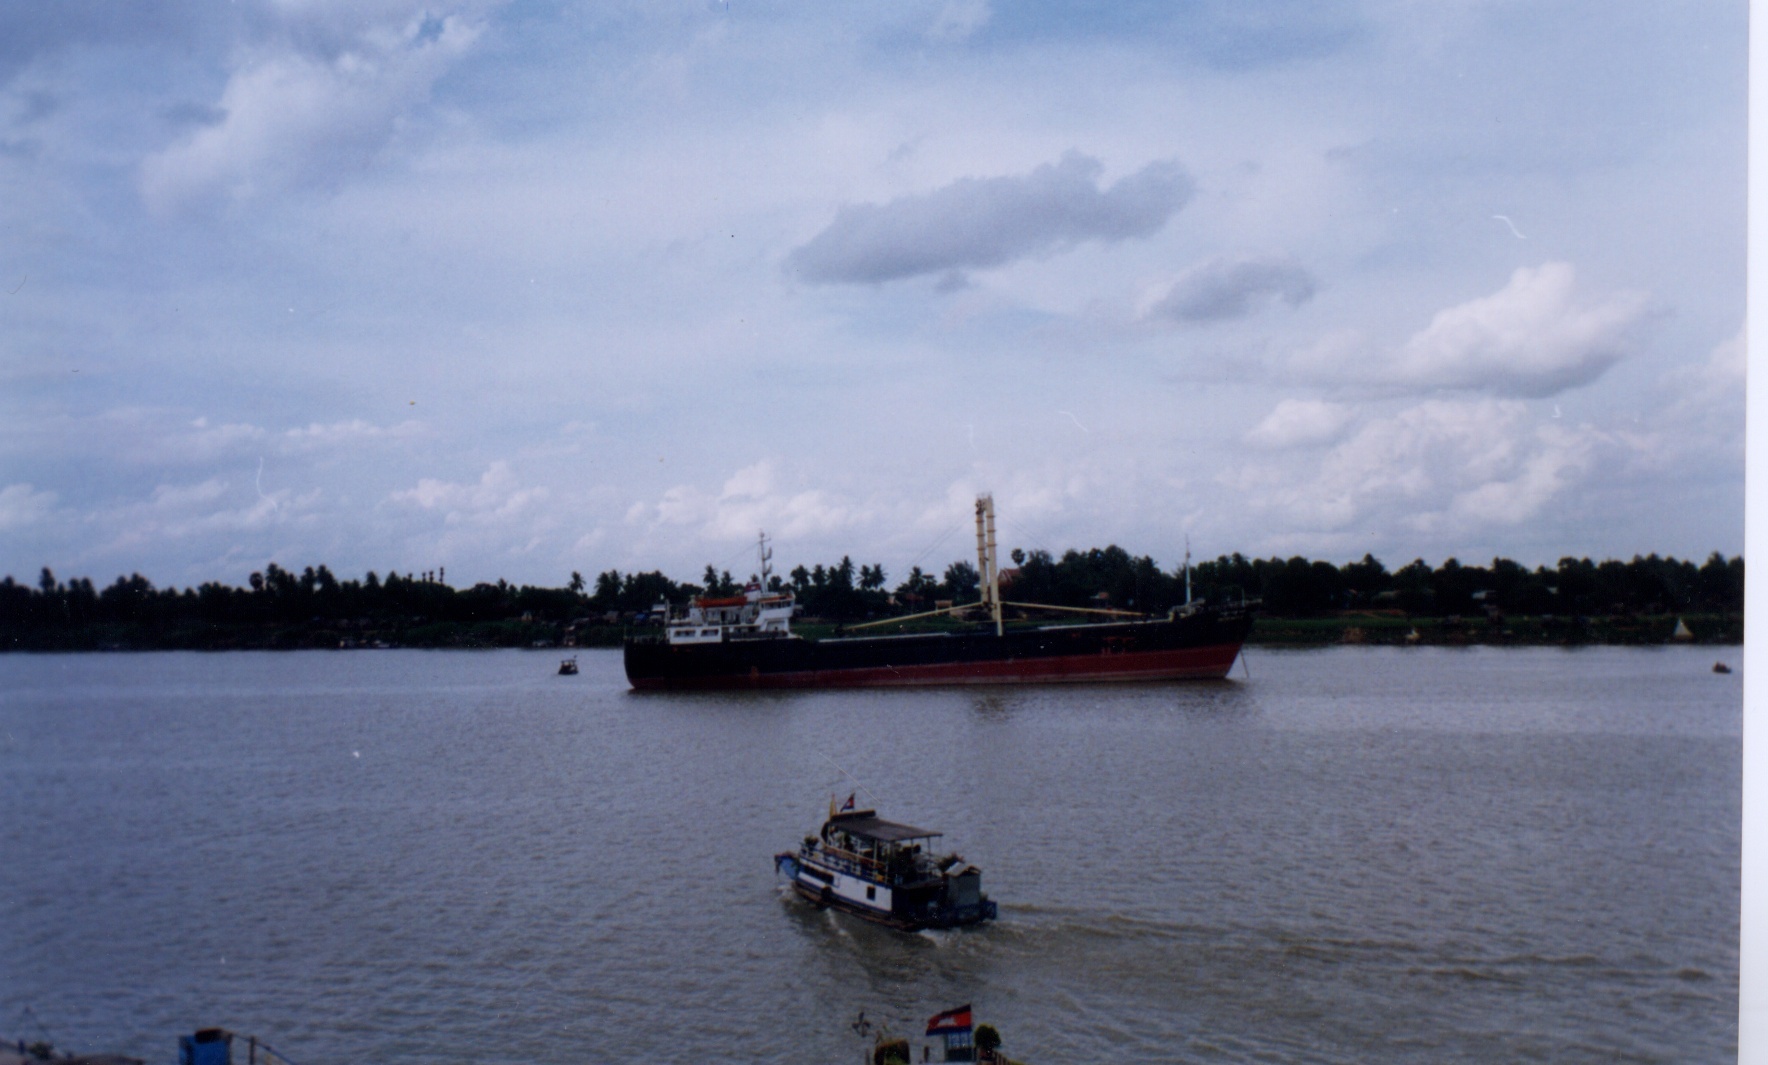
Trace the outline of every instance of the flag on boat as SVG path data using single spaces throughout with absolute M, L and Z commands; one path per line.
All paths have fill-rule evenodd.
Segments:
M 937 1015 L 929 1020 L 925 1035 L 969 1033 L 973 1027 L 972 1022 L 971 1004 L 964 1005 Z
M 850 795 L 841 808 L 843 812 L 855 809 L 856 792 L 850 794 Z

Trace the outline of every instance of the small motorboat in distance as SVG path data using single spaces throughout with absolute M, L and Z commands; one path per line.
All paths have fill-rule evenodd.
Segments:
M 576 657 L 565 658 L 561 663 L 558 670 L 558 675 L 577 675 L 579 671 Z
M 1728 674 L 1732 672 L 1731 668 L 1723 661 L 1715 662 L 1711 672 L 1718 674 Z
M 853 797 L 839 812 L 831 799 L 828 819 L 817 836 L 806 836 L 798 850 L 775 855 L 776 870 L 788 877 L 795 892 L 822 907 L 831 907 L 901 930 L 940 929 L 975 924 L 997 917 L 997 905 L 980 891 L 981 871 L 954 853 L 935 856 L 928 849 L 942 833 L 885 820 L 870 809 L 852 809 Z

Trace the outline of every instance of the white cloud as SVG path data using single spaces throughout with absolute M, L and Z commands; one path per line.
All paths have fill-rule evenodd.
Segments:
M 1076 521 L 1099 534 L 1098 511 L 1129 512 L 1146 499 L 1140 470 L 1127 470 L 1121 457 L 1031 462 L 1019 454 L 1014 462 L 988 463 L 973 473 L 948 482 L 936 498 L 928 495 L 930 484 L 908 491 L 881 489 L 863 496 L 805 485 L 797 474 L 783 471 L 770 459 L 735 470 L 716 490 L 687 484 L 673 486 L 655 500 L 631 505 L 625 520 L 652 552 L 686 555 L 710 549 L 713 559 L 732 557 L 749 566 L 757 533 L 764 531 L 779 548 L 780 568 L 849 556 L 886 565 L 891 580 L 900 579 L 911 563 L 942 568 L 955 558 L 973 557 L 972 526 L 976 496 L 985 491 L 995 496 L 1002 536 L 1022 546 L 1060 549 L 1067 545 L 1045 539 L 1060 525 Z
M 543 486 L 523 487 L 518 483 L 507 462 L 500 460 L 491 463 L 477 483 L 468 484 L 451 483 L 431 478 L 422 478 L 416 488 L 392 492 L 389 500 L 443 513 L 449 523 L 469 521 L 501 523 L 521 515 L 548 497 L 551 491 Z
M 1669 387 L 1680 394 L 1671 408 L 1672 416 L 1697 420 L 1712 417 L 1734 422 L 1741 433 L 1747 373 L 1747 342 L 1745 330 L 1740 328 L 1738 332 L 1714 348 L 1704 362 L 1681 369 L 1670 376 Z
M 1744 462 L 1746 421 L 1745 391 L 1747 354 L 1745 332 L 1741 330 L 1713 348 L 1704 361 L 1679 367 L 1664 376 L 1658 394 L 1661 401 L 1643 422 L 1651 437 L 1654 445 L 1638 457 L 1640 466 L 1666 473 L 1683 470 L 1682 478 L 1741 478 Z
M 935 41 L 962 41 L 981 28 L 985 27 L 994 14 L 987 0 L 946 0 L 934 17 L 934 27 L 926 35 Z
M 1055 164 L 1046 164 L 1021 177 L 964 178 L 929 193 L 907 196 L 886 203 L 843 206 L 825 229 L 789 255 L 787 263 L 805 281 L 816 284 L 877 282 L 969 268 L 990 267 L 1072 246 L 1087 240 L 1114 242 L 1153 234 L 1191 198 L 1193 184 L 1175 162 L 1154 162 L 1104 190 L 1097 186 L 1104 169 L 1100 161 L 1070 150 Z
M 420 422 L 409 420 L 390 427 L 381 427 L 359 419 L 324 424 L 312 423 L 305 427 L 286 430 L 280 437 L 282 451 L 290 455 L 360 445 L 370 441 L 407 438 L 417 435 L 424 428 Z
M 1726 341 L 1717 346 L 1709 356 L 1703 376 L 1730 394 L 1734 398 L 1743 398 L 1738 394 L 1743 387 L 1747 374 L 1748 350 L 1746 329 L 1740 327 L 1739 331 Z
M 125 407 L 78 415 L 60 413 L 34 418 L 17 419 L 0 431 L 4 452 L 84 456 L 136 467 L 160 465 L 197 465 L 250 454 L 269 434 L 259 426 L 236 422 L 213 424 L 205 417 L 189 419 L 187 413 L 163 408 Z
M 1543 397 L 1592 382 L 1623 356 L 1645 315 L 1645 297 L 1637 292 L 1614 293 L 1595 300 L 1579 300 L 1574 293 L 1575 272 L 1569 264 L 1553 261 L 1535 268 L 1519 268 L 1501 291 L 1439 312 L 1428 327 L 1410 338 L 1395 355 L 1389 370 L 1395 379 L 1412 387 L 1478 390 L 1505 396 Z
M 1526 403 L 1484 398 L 1475 400 L 1429 400 L 1368 422 L 1314 463 L 1252 463 L 1236 471 L 1233 480 L 1253 504 L 1276 511 L 1298 526 L 1328 531 L 1352 528 L 1400 528 L 1419 535 L 1488 525 L 1515 525 L 1536 516 L 1593 470 L 1600 449 L 1630 450 L 1626 440 L 1585 427 L 1566 428 L 1541 421 Z
M 608 563 L 683 572 L 748 551 L 756 527 L 828 529 L 780 550 L 904 561 L 968 513 L 971 488 L 938 507 L 943 486 L 970 477 L 1056 550 L 1114 539 L 1155 551 L 1194 513 L 1233 551 L 1288 536 L 1301 554 L 1333 544 L 1316 513 L 1342 497 L 1348 530 L 1385 530 L 1392 551 L 1430 556 L 1478 528 L 1496 550 L 1690 551 L 1741 546 L 1741 346 L 1700 366 L 1741 318 L 1744 52 L 1732 47 L 1743 9 L 1624 14 L 1596 43 L 1554 5 L 1513 5 L 1504 23 L 1362 7 L 1370 36 L 1344 54 L 1269 51 L 1264 33 L 1220 35 L 1223 17 L 1003 5 L 982 0 L 917 0 L 889 11 L 794 16 L 778 5 L 529 5 L 498 19 L 487 0 L 258 0 L 144 16 L 83 1 L 0 21 L 65 42 L 5 65 L 31 33 L 0 34 L 0 71 L 18 71 L 0 105 L 0 213 L 13 237 L 0 282 L 10 324 L 0 461 L 16 513 L 40 516 L 0 538 L 14 572 L 86 558 L 163 485 L 161 518 L 212 480 L 226 491 L 178 515 L 231 514 L 248 532 L 144 544 L 123 569 L 209 579 L 208 559 L 280 557 L 543 580 Z M 1478 477 L 1455 466 L 1485 455 L 1472 431 L 1391 424 L 1425 395 L 1519 399 L 1571 387 L 1555 441 L 1549 402 L 1475 427 L 1509 436 Z M 1292 252 L 1320 284 L 1300 309 L 1300 275 L 1233 275 L 1246 249 Z M 265 492 L 325 490 L 309 532 L 253 491 L 261 457 Z M 157 224 L 142 207 L 226 207 L 226 225 Z M 1354 450 L 1365 431 L 1397 448 L 1433 448 L 1439 465 Z M 1118 179 L 1180 154 L 1197 185 L 1155 172 L 1139 191 Z M 1147 313 L 1169 295 L 1167 311 L 1218 326 L 1174 332 Z M 1258 510 L 1208 480 L 1238 465 Z M 777 455 L 769 481 L 724 483 L 760 455 Z M 1674 316 L 1647 320 L 1619 289 L 1641 289 Z M 596 423 L 594 439 L 552 433 L 568 417 Z M 510 484 L 483 482 L 492 456 L 509 459 Z M 1641 45 L 1667 77 L 1632 77 Z M 792 285 L 780 267 L 796 246 L 806 272 Z M 548 546 L 510 562 L 551 521 Z M 340 196 L 281 195 L 335 181 Z M 675 70 L 672 96 L 646 71 Z
M 210 479 L 199 484 L 180 486 L 163 484 L 155 487 L 152 497 L 152 508 L 161 511 L 183 511 L 193 506 L 213 502 L 225 493 L 226 483 L 218 479 Z
M 1371 370 L 1371 341 L 1361 329 L 1344 328 L 1331 331 L 1316 337 L 1290 352 L 1278 368 L 1285 379 L 1301 379 L 1334 383 L 1354 382 L 1358 383 L 1373 382 L 1379 376 Z
M 50 514 L 53 510 L 57 499 L 56 492 L 37 490 L 29 483 L 16 483 L 0 489 L 0 530 L 11 530 L 34 524 Z
M 215 197 L 241 201 L 290 187 L 329 183 L 366 165 L 394 134 L 401 114 L 427 97 L 434 81 L 477 39 L 479 27 L 456 15 L 437 20 L 423 14 L 398 25 L 369 28 L 336 54 L 312 55 L 289 49 L 264 50 L 248 55 L 232 73 L 219 102 L 221 121 L 193 130 L 185 139 L 143 161 L 141 190 L 149 206 L 158 211 L 178 210 Z
M 734 472 L 715 494 L 690 485 L 671 486 L 655 504 L 637 503 L 627 511 L 627 522 L 654 528 L 672 526 L 692 529 L 705 540 L 728 541 L 754 537 L 760 529 L 786 539 L 807 537 L 853 527 L 869 520 L 873 516 L 869 507 L 816 489 L 782 489 L 773 463 L 764 460 Z
M 1295 308 L 1313 296 L 1316 286 L 1313 276 L 1290 257 L 1266 257 L 1214 258 L 1186 271 L 1148 311 L 1147 316 L 1195 323 L 1239 318 L 1250 314 L 1262 303 L 1279 300 Z
M 214 423 L 206 416 L 188 418 L 171 409 L 119 408 L 78 420 L 61 417 L 46 419 L 31 429 L 33 438 L 61 437 L 82 448 L 89 439 L 107 441 L 106 453 L 136 464 L 201 464 L 262 454 L 268 449 L 273 453 L 294 456 L 355 447 L 378 441 L 409 439 L 426 431 L 422 423 L 414 420 L 383 427 L 358 419 L 312 424 L 276 432 L 245 422 Z
M 203 463 L 250 450 L 246 445 L 263 440 L 268 434 L 263 428 L 246 423 L 226 423 L 211 425 L 206 417 L 199 417 L 182 426 L 162 426 L 160 411 L 120 411 L 104 417 L 133 435 L 139 434 L 138 446 L 129 457 L 134 461 Z
M 1343 405 L 1317 400 L 1284 399 L 1245 437 L 1248 442 L 1257 446 L 1275 450 L 1324 444 L 1337 440 L 1352 421 L 1352 411 Z
M 928 35 L 931 39 L 942 42 L 959 41 L 966 39 L 989 22 L 992 13 L 989 0 L 946 0 L 935 17 L 933 25 Z
M 400 557 L 419 558 L 447 565 L 459 573 L 463 562 L 483 563 L 486 558 L 537 558 L 547 546 L 561 547 L 579 534 L 580 524 L 563 534 L 564 509 L 569 510 L 569 500 L 562 506 L 554 502 L 551 489 L 543 485 L 524 485 L 505 460 L 492 461 L 477 481 L 464 484 L 423 477 L 414 488 L 394 491 L 386 497 L 392 512 L 383 512 L 383 520 L 402 531 Z M 412 514 L 428 514 L 428 519 L 413 521 Z
M 1527 446 L 1529 450 L 1504 469 L 1492 472 L 1493 479 L 1456 493 L 1449 508 L 1453 516 L 1491 524 L 1516 525 L 1537 515 L 1555 498 L 1590 469 L 1600 436 L 1591 432 L 1544 427 Z
M 111 539 L 93 551 L 98 558 L 121 555 L 132 558 L 174 542 L 212 543 L 217 537 L 229 539 L 312 522 L 323 493 L 316 489 L 298 495 L 286 489 L 270 493 L 258 491 L 241 505 L 226 506 L 228 484 L 213 478 L 193 484 L 162 484 L 155 487 L 147 500 L 130 500 L 91 510 L 86 517 L 95 527 L 115 532 Z

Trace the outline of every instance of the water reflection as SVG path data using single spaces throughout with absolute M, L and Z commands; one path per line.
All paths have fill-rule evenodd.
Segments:
M 1019 709 L 1022 701 L 1022 693 L 996 690 L 971 692 L 971 710 L 979 720 L 995 723 L 1004 723 L 1011 719 L 1015 711 Z
M 1260 704 L 1257 688 L 1242 681 L 1199 681 L 1029 686 L 1021 688 L 993 688 L 967 691 L 966 696 L 973 717 L 980 722 L 1001 725 L 1025 714 L 1043 711 L 1067 714 L 1079 706 L 1083 712 L 1116 713 L 1158 708 L 1163 711 L 1178 711 L 1194 716 L 1232 718 L 1257 714 Z
M 1195 682 L 1184 686 L 1170 689 L 1173 693 L 1172 706 L 1176 709 L 1200 716 L 1228 719 L 1246 718 L 1256 715 L 1260 709 L 1260 694 L 1256 685 L 1243 681 L 1222 680 Z

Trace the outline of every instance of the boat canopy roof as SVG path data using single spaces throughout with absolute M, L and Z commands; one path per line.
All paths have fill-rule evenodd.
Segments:
M 825 828 L 829 830 L 838 830 L 858 839 L 878 842 L 893 843 L 907 840 L 940 837 L 943 833 L 878 818 L 873 811 L 865 810 L 837 814 Z

